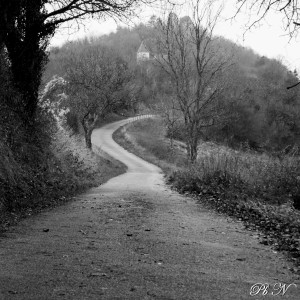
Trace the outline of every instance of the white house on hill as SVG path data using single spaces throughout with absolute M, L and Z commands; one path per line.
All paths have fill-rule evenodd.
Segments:
M 147 48 L 144 42 L 145 41 L 142 41 L 140 46 L 137 52 L 137 61 L 138 63 L 143 61 L 147 61 L 150 60 L 150 52 Z

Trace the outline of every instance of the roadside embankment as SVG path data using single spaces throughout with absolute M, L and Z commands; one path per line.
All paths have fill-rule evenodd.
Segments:
M 99 186 L 111 178 L 123 173 L 126 171 L 126 167 L 122 164 L 95 147 L 93 152 L 85 148 L 84 138 L 79 135 L 72 135 L 67 131 L 61 128 L 54 133 L 52 140 L 47 150 L 41 153 L 31 145 L 31 150 L 40 154 L 35 156 L 37 162 L 29 161 L 25 163 L 16 157 L 16 155 L 11 151 L 1 151 L 0 189 L 0 230 L 4 230 L 11 225 L 16 223 L 22 218 L 39 212 L 44 209 L 51 208 L 66 203 L 74 195 L 82 192 L 91 187 Z M 0 148 L 6 145 L 0 145 Z
M 218 211 L 244 223 L 245 227 L 257 232 L 257 236 L 263 244 L 272 245 L 275 251 L 284 251 L 294 263 L 294 272 L 299 273 L 300 259 L 300 212 L 293 207 L 293 199 L 299 192 L 298 174 L 299 170 L 299 159 L 288 157 L 278 159 L 271 157 L 266 154 L 259 154 L 236 151 L 226 147 L 207 142 L 200 145 L 198 162 L 191 167 L 185 159 L 185 150 L 181 143 L 175 143 L 171 149 L 169 140 L 165 138 L 165 131 L 162 121 L 156 120 L 148 120 L 135 123 L 118 130 L 114 135 L 114 139 L 125 148 L 144 159 L 160 166 L 165 172 L 167 182 L 180 193 L 192 195 L 198 201 Z

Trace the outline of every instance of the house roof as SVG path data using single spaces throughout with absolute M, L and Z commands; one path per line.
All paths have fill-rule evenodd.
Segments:
M 138 50 L 138 52 L 149 52 L 149 51 L 145 45 L 144 41 L 142 41 L 140 46 Z

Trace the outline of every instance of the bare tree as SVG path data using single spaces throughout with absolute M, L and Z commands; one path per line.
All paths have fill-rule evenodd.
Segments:
M 32 126 L 35 122 L 38 100 L 38 92 L 40 85 L 43 68 L 47 59 L 46 49 L 49 43 L 49 41 L 61 24 L 74 20 L 79 21 L 90 16 L 94 18 L 100 18 L 111 17 L 115 18 L 128 17 L 135 7 L 139 4 L 155 2 L 152 0 L 10 0 L 8 1 L 0 0 L 0 46 L 5 45 L 10 62 L 10 66 L 13 76 L 13 80 L 21 96 L 20 100 L 14 100 L 13 106 L 17 108 L 19 114 L 25 125 Z
M 204 6 L 200 0 L 192 1 L 192 18 L 187 17 L 180 19 L 173 13 L 170 13 L 167 22 L 159 21 L 157 27 L 157 51 L 156 60 L 158 64 L 166 73 L 169 77 L 174 88 L 175 105 L 174 109 L 181 113 L 182 118 L 186 132 L 187 156 L 192 163 L 197 159 L 197 148 L 201 135 L 201 131 L 206 127 L 213 125 L 220 112 L 218 100 L 222 91 L 223 83 L 221 79 L 223 70 L 227 64 L 227 59 L 220 54 L 216 46 L 213 34 L 214 29 L 220 14 L 220 8 L 216 11 L 213 6 L 215 1 L 207 1 Z
M 114 54 L 112 49 L 93 45 L 85 47 L 72 53 L 65 62 L 66 75 L 65 77 L 69 85 L 67 104 L 71 112 L 76 114 L 84 130 L 86 143 L 87 148 L 92 148 L 91 139 L 92 132 L 98 120 L 103 117 L 109 112 L 116 110 L 123 106 L 128 97 L 124 94 L 125 86 L 130 78 L 126 63 L 121 58 Z
M 300 24 L 300 2 L 297 0 L 272 0 L 274 1 L 268 0 L 237 0 L 238 8 L 236 14 L 238 14 L 243 10 L 248 11 L 253 14 L 252 22 L 250 22 L 249 29 L 267 17 L 270 12 L 274 11 L 282 15 L 283 20 L 286 32 L 287 30 L 291 36 L 295 35 L 298 31 Z

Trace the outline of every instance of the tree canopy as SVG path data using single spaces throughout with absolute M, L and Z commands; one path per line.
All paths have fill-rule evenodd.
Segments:
M 98 119 L 102 118 L 110 112 L 119 110 L 126 106 L 126 101 L 128 97 L 126 93 L 126 86 L 130 79 L 127 63 L 115 53 L 113 49 L 98 45 L 88 45 L 77 46 L 64 61 L 65 76 L 68 83 L 68 93 L 70 97 L 66 101 L 66 105 L 74 115 L 76 115 L 81 124 L 85 132 L 86 144 L 88 148 L 92 148 L 91 137 L 92 132 L 96 125 Z
M 129 16 L 137 4 L 151 3 L 156 0 L 10 0 L 10 1 L 0 1 L 0 50 L 5 49 L 9 63 L 14 83 L 21 96 L 19 101 L 13 104 L 14 107 L 18 107 L 18 112 L 25 124 L 33 124 L 35 120 L 38 100 L 38 93 L 41 82 L 41 78 L 47 57 L 46 49 L 50 39 L 61 24 L 73 20 L 79 22 L 86 17 L 101 18 L 109 17 L 118 18 Z

